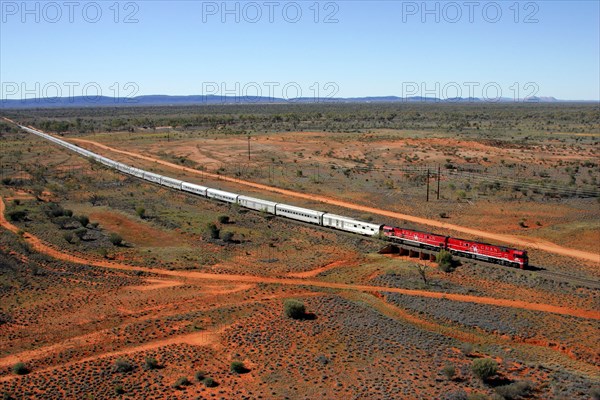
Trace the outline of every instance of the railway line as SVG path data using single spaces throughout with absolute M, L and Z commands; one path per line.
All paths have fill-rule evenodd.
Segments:
M 16 124 L 22 129 L 67 148 L 83 156 L 97 161 L 119 171 L 147 181 L 171 188 L 230 203 L 235 203 L 247 208 L 285 217 L 297 222 L 312 224 L 329 229 L 333 228 L 345 233 L 358 234 L 368 237 L 376 238 L 385 237 L 389 240 L 409 246 L 437 251 L 448 248 L 454 254 L 484 261 L 494 261 L 501 264 L 517 266 L 523 268 L 527 268 L 527 256 L 526 252 L 508 248 L 436 235 L 422 232 L 390 227 L 361 221 L 346 217 L 259 199 L 197 185 L 138 169 L 102 156 L 37 130 Z M 541 276 L 568 283 L 581 285 L 589 288 L 600 289 L 600 283 L 596 280 L 578 277 L 554 271 L 538 268 L 536 272 Z M 447 243 L 454 243 L 463 247 L 450 248 Z M 475 253 L 470 252 L 472 245 L 475 245 Z M 524 254 L 524 264 L 518 254 Z M 493 253 L 483 253 L 487 250 Z
M 534 272 L 538 275 L 549 279 L 566 283 L 579 285 L 588 288 L 600 290 L 600 281 L 592 279 L 584 278 L 561 272 L 544 269 L 541 269 Z

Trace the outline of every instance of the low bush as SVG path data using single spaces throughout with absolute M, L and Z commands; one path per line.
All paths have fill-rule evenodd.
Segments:
M 218 217 L 218 222 L 222 224 L 228 224 L 230 221 L 230 217 L 226 215 L 222 215 Z
M 109 240 L 113 245 L 117 246 L 121 246 L 123 243 L 123 239 L 120 235 L 115 233 L 111 233 L 109 236 Z
M 153 370 L 161 368 L 158 362 L 155 358 L 151 357 L 147 357 L 145 360 L 144 367 L 146 370 Z
M 84 227 L 80 227 L 80 228 L 75 229 L 73 233 L 80 239 L 81 239 L 86 235 L 87 231 L 88 230 Z
M 63 235 L 63 237 L 68 243 L 73 244 L 74 242 L 74 237 L 73 233 L 69 232 L 65 232 Z
M 201 382 L 206 378 L 206 372 L 202 371 L 196 371 L 194 375 L 196 381 Z
M 438 254 L 436 258 L 438 265 L 440 269 L 441 270 L 445 272 L 452 272 L 454 269 L 454 261 L 451 253 L 445 250 L 441 250 Z
M 302 302 L 295 300 L 289 299 L 284 301 L 284 312 L 287 317 L 295 319 L 300 319 L 304 317 L 306 312 L 305 306 Z
M 75 217 L 75 219 L 81 223 L 82 227 L 86 227 L 89 223 L 89 217 L 85 215 L 80 215 Z
M 496 392 L 506 400 L 517 400 L 528 395 L 531 391 L 532 387 L 530 383 L 525 381 L 519 381 L 507 385 L 499 386 L 495 388 Z
M 127 360 L 123 359 L 117 359 L 113 367 L 113 372 L 122 373 L 131 372 L 134 368 L 133 364 Z
M 139 206 L 137 207 L 136 208 L 136 214 L 142 219 L 144 219 L 146 215 L 146 211 L 144 207 Z
M 7 213 L 8 216 L 11 221 L 16 222 L 25 220 L 27 216 L 27 211 L 23 210 L 12 210 Z
M 122 385 L 116 385 L 114 388 L 114 390 L 115 394 L 120 395 L 124 394 L 125 392 L 125 391 Z
M 479 378 L 484 381 L 496 375 L 497 373 L 498 366 L 496 361 L 492 359 L 488 358 L 475 359 L 472 365 L 472 370 L 475 375 Z
M 203 380 L 203 384 L 207 387 L 212 388 L 218 386 L 217 382 L 212 378 L 208 377 Z
M 13 373 L 17 375 L 25 375 L 29 373 L 30 372 L 26 365 L 22 362 L 20 362 L 13 365 L 12 370 Z
M 444 394 L 442 398 L 444 400 L 468 400 L 467 394 L 464 390 L 460 389 L 455 391 L 449 392 Z
M 223 234 L 222 240 L 227 243 L 229 243 L 233 242 L 234 233 L 228 231 Z
M 211 239 L 219 239 L 220 235 L 220 230 L 215 224 L 211 223 L 209 223 L 207 228 Z
M 178 389 L 182 389 L 186 386 L 192 385 L 191 384 L 187 377 L 181 377 L 177 379 L 173 385 L 174 388 Z
M 494 400 L 493 398 L 489 398 L 489 397 L 483 394 L 479 393 L 472 393 L 467 396 L 467 400 Z
M 230 368 L 231 372 L 239 374 L 243 373 L 248 372 L 248 370 L 243 363 L 244 362 L 237 361 L 235 361 L 231 363 Z
M 461 346 L 461 350 L 463 354 L 468 356 L 471 355 L 474 349 L 472 344 L 470 343 L 463 343 Z
M 442 368 L 442 372 L 445 377 L 449 380 L 451 380 L 455 377 L 456 373 L 456 368 L 451 364 L 447 364 Z

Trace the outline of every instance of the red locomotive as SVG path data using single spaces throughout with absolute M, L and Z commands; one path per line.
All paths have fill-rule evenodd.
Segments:
M 419 231 L 395 227 L 383 226 L 383 235 L 395 242 L 404 243 L 418 247 L 439 250 L 444 249 L 455 255 L 487 261 L 518 267 L 524 270 L 528 265 L 528 256 L 526 251 L 484 243 L 445 236 Z
M 420 247 L 439 249 L 446 249 L 447 237 L 430 233 L 407 229 L 396 227 L 384 226 L 383 231 L 384 235 L 393 241 L 403 243 L 411 244 Z

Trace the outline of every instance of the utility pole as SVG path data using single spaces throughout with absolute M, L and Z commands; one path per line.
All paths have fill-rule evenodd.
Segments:
M 426 201 L 429 202 L 429 189 L 430 183 L 429 185 L 430 175 L 430 171 L 428 167 L 427 172 L 427 192 Z
M 317 181 L 315 182 L 319 183 L 320 179 L 320 165 L 321 164 L 317 163 Z
M 437 200 L 441 199 L 440 198 L 440 186 L 441 172 L 441 168 L 439 164 L 438 165 L 437 183 Z

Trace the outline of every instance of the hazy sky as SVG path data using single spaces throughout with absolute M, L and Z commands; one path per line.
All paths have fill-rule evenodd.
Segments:
M 600 96 L 600 10 L 598 1 L 478 2 L 343 1 L 329 2 L 299 1 L 215 2 L 185 1 L 81 2 L 77 1 L 29 2 L 0 0 L 0 64 L 1 98 L 50 97 L 101 93 L 107 96 L 157 94 L 185 95 L 190 94 L 271 95 L 278 97 L 419 95 L 431 97 L 525 97 L 529 95 L 552 96 L 562 99 L 598 100 Z

